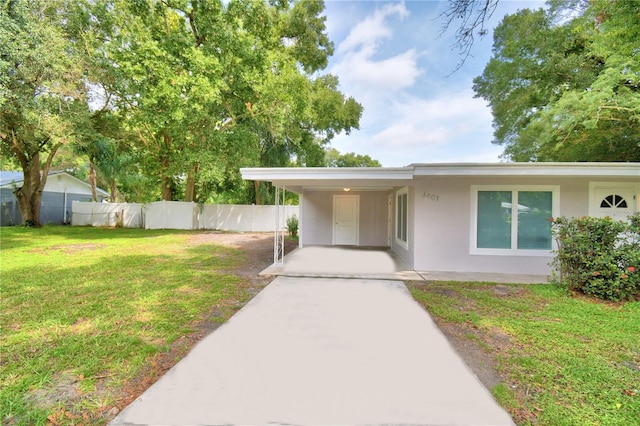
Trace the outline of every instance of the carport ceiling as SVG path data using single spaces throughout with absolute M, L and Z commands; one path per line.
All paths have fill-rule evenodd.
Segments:
M 352 191 L 363 191 L 386 190 L 396 187 L 408 186 L 412 181 L 414 168 L 408 167 L 403 168 L 258 168 L 240 169 L 243 179 L 249 180 L 270 182 L 279 187 L 284 187 L 289 191 L 300 193 L 304 190 L 316 190 L 333 191 L 348 188 Z

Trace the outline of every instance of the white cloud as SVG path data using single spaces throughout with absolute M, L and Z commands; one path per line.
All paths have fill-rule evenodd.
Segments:
M 348 136 L 338 136 L 332 144 L 342 152 L 354 152 L 367 154 L 376 159 L 386 166 L 401 166 L 417 162 L 496 162 L 503 148 L 491 145 L 491 112 L 484 101 L 473 98 L 471 91 L 461 91 L 441 95 L 431 99 L 423 99 L 411 96 L 403 96 L 388 104 L 380 102 L 369 106 L 362 126 L 364 130 Z
M 450 52 L 451 34 L 439 38 L 437 33 L 439 5 L 429 2 L 386 3 L 353 1 L 328 2 L 333 12 L 329 17 L 337 44 L 336 55 L 331 59 L 329 72 L 339 77 L 342 91 L 365 106 L 359 129 L 348 135 L 340 134 L 331 143 L 338 151 L 370 155 L 386 166 L 400 166 L 420 162 L 497 162 L 504 147 L 492 145 L 492 113 L 484 101 L 473 97 L 472 79 L 481 73 L 491 53 L 491 39 L 479 41 L 473 57 L 469 58 L 464 68 L 449 76 L 459 58 Z
M 396 3 L 388 4 L 381 8 L 376 9 L 373 14 L 369 15 L 366 19 L 356 25 L 349 34 L 339 45 L 337 51 L 338 54 L 357 49 L 362 46 L 366 51 L 369 47 L 378 45 L 380 39 L 391 38 L 393 32 L 387 24 L 386 20 L 394 15 L 398 15 L 403 20 L 409 13 L 405 6 L 404 2 L 400 3 Z
M 393 39 L 393 30 L 388 21 L 396 16 L 403 20 L 409 13 L 404 3 L 388 4 L 376 9 L 362 21 L 356 25 L 339 45 L 337 51 L 337 61 L 330 71 L 332 74 L 339 75 L 342 85 L 349 88 L 356 97 L 364 98 L 372 91 L 396 91 L 413 86 L 422 71 L 418 66 L 418 55 L 415 49 L 410 49 L 387 58 L 381 59 L 376 58 L 383 40 Z
M 353 86 L 357 96 L 359 92 L 364 96 L 373 90 L 395 91 L 409 87 L 415 84 L 417 78 L 422 72 L 417 65 L 417 53 L 412 49 L 393 57 L 377 61 L 371 59 L 373 52 L 364 50 L 345 55 L 342 61 L 333 68 L 331 72 L 340 76 L 341 82 L 349 86 Z
M 385 114 L 392 119 L 389 126 L 372 136 L 372 141 L 377 145 L 403 146 L 414 145 L 431 145 L 444 144 L 473 132 L 479 128 L 486 128 L 491 121 L 491 116 L 485 102 L 473 98 L 470 92 L 465 91 L 456 93 L 448 94 L 432 99 L 423 99 L 412 97 L 406 97 L 397 100 L 391 105 L 379 105 L 375 107 L 383 109 L 377 115 Z
M 388 127 L 372 137 L 372 143 L 379 146 L 392 147 L 396 149 L 401 148 L 406 148 L 427 145 L 436 145 L 446 143 L 449 139 L 451 134 L 450 130 L 442 126 L 430 128 L 426 126 L 416 126 L 417 123 L 407 122 L 401 122 Z

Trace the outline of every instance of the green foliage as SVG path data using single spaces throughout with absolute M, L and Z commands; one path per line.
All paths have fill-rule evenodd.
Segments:
M 244 166 L 322 166 L 323 148 L 336 134 L 358 128 L 362 106 L 339 91 L 337 77 L 322 73 L 334 48 L 326 32 L 323 1 L 187 0 L 166 1 L 156 0 L 78 0 L 19 0 L 3 2 L 0 11 L 0 150 L 9 163 L 22 166 L 25 173 L 24 201 L 32 198 L 45 183 L 40 179 L 52 165 L 85 175 L 95 170 L 98 182 L 129 201 L 149 201 L 159 198 L 204 201 L 229 191 L 230 197 L 251 200 L 237 170 Z M 36 207 L 22 217 L 38 223 Z M 59 150 L 65 157 L 54 161 Z
M 590 2 L 554 1 L 549 10 L 522 10 L 513 15 L 506 16 L 494 33 L 493 56 L 482 74 L 474 80 L 475 95 L 486 99 L 491 106 L 494 118 L 494 143 L 505 146 L 504 156 L 516 161 L 640 161 L 640 60 L 637 48 L 640 37 L 640 16 L 637 12 L 637 2 L 597 0 Z
M 336 148 L 328 148 L 325 153 L 325 165 L 328 167 L 382 167 L 378 160 L 373 159 L 368 155 L 362 155 L 351 153 L 341 154 Z
M 244 187 L 237 170 L 243 166 L 288 166 L 293 157 L 303 161 L 303 165 L 315 165 L 318 149 L 337 133 L 357 128 L 362 108 L 354 99 L 345 97 L 337 88 L 336 77 L 318 74 L 327 64 L 327 58 L 334 50 L 326 34 L 323 2 L 284 1 L 267 3 L 262 1 L 236 0 L 224 3 L 218 0 L 165 2 L 149 0 L 132 3 L 116 0 L 100 0 L 92 10 L 103 32 L 109 35 L 109 42 L 99 46 L 102 90 L 110 96 L 114 109 L 124 120 L 124 126 L 133 134 L 132 149 L 139 154 L 142 173 L 160 182 L 162 198 L 204 201 L 223 191 L 236 192 Z
M 299 224 L 298 217 L 294 214 L 288 218 L 286 223 L 287 225 L 287 229 L 289 233 L 290 236 L 295 237 L 297 236 L 299 228 Z
M 86 22 L 86 17 L 80 12 L 83 2 L 68 2 L 61 0 L 5 1 L 0 9 L 0 154 L 12 157 L 14 163 L 18 163 L 24 174 L 24 185 L 15 191 L 23 220 L 40 227 L 39 209 L 42 191 L 55 154 L 62 146 L 74 143 L 92 133 L 89 109 L 86 103 L 88 59 L 87 51 L 89 32 L 81 30 Z
M 568 289 L 577 291 L 603 299 L 616 301 L 634 299 L 640 297 L 640 213 L 630 217 L 630 222 L 615 221 L 610 218 L 598 218 L 588 217 L 569 219 L 562 217 L 554 219 L 553 232 L 558 246 L 553 264 L 559 270 L 561 284 L 566 285 Z

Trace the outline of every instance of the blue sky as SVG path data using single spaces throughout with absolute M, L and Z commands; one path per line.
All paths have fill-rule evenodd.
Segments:
M 418 162 L 498 162 L 503 147 L 492 144 L 492 116 L 485 100 L 473 98 L 472 79 L 481 74 L 491 56 L 492 30 L 505 15 L 524 8 L 537 8 L 545 6 L 543 1 L 525 1 L 501 0 L 489 24 L 489 34 L 481 39 L 476 39 L 472 52 L 462 68 L 452 74 L 461 58 L 452 48 L 455 27 L 441 36 L 443 21 L 439 16 L 446 7 L 446 1 L 355 1 L 327 0 L 325 4 L 326 24 L 329 37 L 335 44 L 335 50 L 326 71 L 339 77 L 341 90 L 345 95 L 352 96 L 365 107 L 359 129 L 348 135 L 340 134 L 330 144 L 342 153 L 351 152 L 369 155 L 381 162 L 383 166 L 403 166 Z

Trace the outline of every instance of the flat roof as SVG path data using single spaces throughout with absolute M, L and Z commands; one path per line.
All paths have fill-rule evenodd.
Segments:
M 314 189 L 326 189 L 346 187 L 356 190 L 386 189 L 410 184 L 415 177 L 424 176 L 524 176 L 609 177 L 637 177 L 640 183 L 640 163 L 506 163 L 416 163 L 403 167 L 368 167 L 346 168 L 331 167 L 311 168 L 240 168 L 241 176 L 246 180 L 266 181 L 295 192 L 301 192 L 303 188 Z

